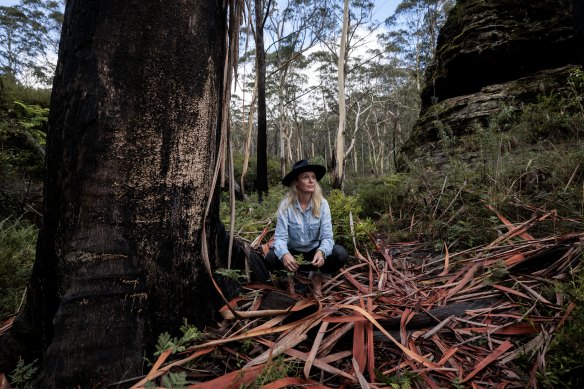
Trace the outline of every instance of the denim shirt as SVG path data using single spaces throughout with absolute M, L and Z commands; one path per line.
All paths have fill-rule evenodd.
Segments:
M 302 252 L 307 252 L 317 248 L 323 252 L 325 257 L 331 256 L 333 245 L 334 245 L 331 218 L 331 214 L 328 202 L 323 198 L 321 204 L 320 218 L 312 216 L 312 200 L 305 211 L 302 210 L 298 201 L 288 207 L 286 198 L 280 204 L 278 210 L 276 228 L 274 238 L 274 251 L 278 259 L 282 260 L 282 257 L 291 250 Z

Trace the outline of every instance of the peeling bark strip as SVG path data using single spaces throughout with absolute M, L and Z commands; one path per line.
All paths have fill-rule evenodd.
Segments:
M 225 46 L 226 12 L 223 1 L 124 1 L 114 2 L 70 0 L 67 4 L 51 104 L 47 145 L 47 168 L 44 223 L 40 232 L 36 261 L 25 312 L 15 321 L 11 341 L 13 359 L 24 353 L 22 339 L 39 348 L 45 359 L 42 387 L 90 387 L 141 374 L 144 354 L 148 354 L 160 332 L 167 328 L 178 328 L 185 317 L 192 324 L 202 325 L 210 319 L 214 297 L 200 262 L 200 229 L 216 157 L 221 108 L 220 102 Z M 208 236 L 215 237 L 218 205 L 214 200 L 207 225 L 212 227 Z M 209 241 L 209 251 L 216 252 L 216 243 Z

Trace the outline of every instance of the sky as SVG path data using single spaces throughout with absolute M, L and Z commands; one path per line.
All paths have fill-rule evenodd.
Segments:
M 401 0 L 375 0 L 374 17 L 379 20 L 383 20 L 392 14 L 397 6 Z M 18 4 L 20 2 L 17 0 L 0 0 L 0 6 L 10 6 Z
M 397 6 L 402 0 L 373 0 L 375 5 L 373 11 L 372 19 L 382 23 L 385 19 L 393 14 Z M 20 0 L 0 0 L 0 6 L 12 6 L 20 3 Z M 374 46 L 376 42 L 373 40 L 368 46 L 372 45 Z M 383 28 L 382 24 L 379 28 Z
M 402 0 L 375 0 L 375 5 L 373 13 L 373 17 L 379 20 L 383 20 L 392 15 L 394 12 L 397 6 Z

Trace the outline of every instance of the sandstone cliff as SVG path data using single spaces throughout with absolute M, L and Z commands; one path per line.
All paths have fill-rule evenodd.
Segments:
M 430 144 L 446 136 L 462 136 L 472 133 L 477 126 L 486 126 L 491 119 L 510 106 L 517 107 L 521 104 L 535 101 L 539 95 L 562 91 L 572 69 L 581 65 L 582 37 L 582 26 L 575 27 L 576 14 L 582 0 L 562 0 L 459 0 L 449 15 L 447 21 L 440 32 L 435 59 L 426 71 L 426 84 L 422 92 L 422 105 L 420 115 L 408 144 L 404 148 L 404 153 L 412 159 Z

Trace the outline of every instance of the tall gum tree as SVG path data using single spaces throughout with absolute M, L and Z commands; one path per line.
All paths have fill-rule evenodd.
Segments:
M 318 70 L 328 73 L 336 65 L 336 93 L 333 92 L 330 82 L 333 78 L 328 78 L 328 82 L 321 83 L 321 88 L 331 107 L 333 112 L 338 110 L 338 119 L 334 150 L 331 150 L 332 187 L 342 189 L 345 176 L 345 167 L 347 155 L 345 148 L 345 139 L 347 127 L 347 112 L 350 108 L 347 104 L 347 98 L 352 92 L 350 86 L 347 82 L 349 75 L 373 59 L 362 59 L 356 55 L 356 51 L 366 46 L 376 27 L 371 24 L 371 12 L 373 8 L 373 2 L 366 0 L 342 0 L 342 27 L 340 32 L 336 29 L 332 29 L 323 34 L 321 41 L 327 52 L 314 53 L 313 58 L 322 63 Z M 333 95 L 337 97 L 333 102 L 331 99 Z
M 345 137 L 346 115 L 345 86 L 347 51 L 347 44 L 349 24 L 349 0 L 344 0 L 343 13 L 343 24 L 340 42 L 338 60 L 338 84 L 339 106 L 339 119 L 336 138 L 335 147 L 336 164 L 333 173 L 333 180 L 332 184 L 333 188 L 342 189 L 345 173 Z
M 304 55 L 314 47 L 330 19 L 326 8 L 327 4 L 319 0 L 302 1 L 289 0 L 281 4 L 285 7 L 281 12 L 271 12 L 268 16 L 267 32 L 269 36 L 271 51 L 269 56 L 271 71 L 267 76 L 268 81 L 272 78 L 272 87 L 277 103 L 277 121 L 281 179 L 285 176 L 288 169 L 288 162 L 304 158 L 300 148 L 294 151 L 297 158 L 293 158 L 291 140 L 292 134 L 291 111 L 297 110 L 301 98 L 309 93 L 311 89 L 308 85 L 308 78 L 305 74 L 309 63 Z
M 45 85 L 50 82 L 55 66 L 55 60 L 58 49 L 58 41 L 62 19 L 61 5 L 59 1 L 43 0 L 27 0 L 13 6 L 0 6 L 0 72 L 9 74 L 25 86 L 31 86 L 40 84 Z
M 24 310 L 16 319 L 9 335 L 2 337 L 0 352 L 0 371 L 9 371 L 10 357 L 42 357 L 42 377 L 38 387 L 102 387 L 114 381 L 142 374 L 144 356 L 150 355 L 155 340 L 162 331 L 179 327 L 184 319 L 200 327 L 210 322 L 212 309 L 217 300 L 203 265 L 201 231 L 209 197 L 211 206 L 206 221 L 210 257 L 215 261 L 219 237 L 218 196 L 210 190 L 220 137 L 222 80 L 226 40 L 226 2 L 220 0 L 195 2 L 186 0 L 105 2 L 96 0 L 71 0 L 67 2 L 51 103 L 44 196 L 44 218 L 39 237 L 35 263 Z

